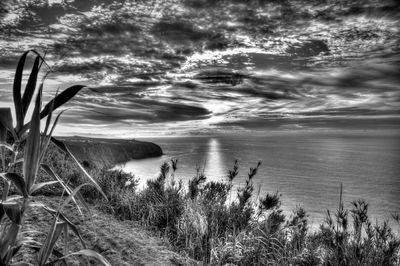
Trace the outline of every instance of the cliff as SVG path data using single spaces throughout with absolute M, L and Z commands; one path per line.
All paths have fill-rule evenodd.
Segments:
M 111 167 L 119 163 L 123 163 L 133 159 L 141 159 L 160 156 L 163 154 L 161 147 L 153 143 L 134 140 L 112 139 L 82 138 L 84 137 L 63 137 L 65 138 L 58 138 L 63 141 L 73 153 L 80 161 L 84 161 L 97 166 L 102 166 L 106 165 Z

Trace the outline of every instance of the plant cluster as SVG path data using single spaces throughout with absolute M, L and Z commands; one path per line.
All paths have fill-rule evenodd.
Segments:
M 105 197 L 98 184 L 80 164 L 64 143 L 51 136 L 62 112 L 52 121 L 53 111 L 67 102 L 84 87 L 80 85 L 69 87 L 59 94 L 42 108 L 42 92 L 45 75 L 41 84 L 37 87 L 38 76 L 42 65 L 46 60 L 35 51 L 27 51 L 21 56 L 16 69 L 13 88 L 13 96 L 16 120 L 14 125 L 10 108 L 0 108 L 0 132 L 1 166 L 0 176 L 2 180 L 0 208 L 0 265 L 31 265 L 32 261 L 18 261 L 19 251 L 28 248 L 38 251 L 35 261 L 36 265 L 48 265 L 60 261 L 65 261 L 67 257 L 82 255 L 95 258 L 104 265 L 110 265 L 103 256 L 92 250 L 88 249 L 79 232 L 78 227 L 64 214 L 64 209 L 73 202 L 79 210 L 88 207 L 80 192 L 81 188 L 88 185 L 93 186 Z M 73 187 L 69 182 L 64 180 L 48 165 L 42 162 L 50 142 L 54 143 L 59 149 L 74 161 L 86 177 L 86 182 Z M 52 215 L 53 219 L 48 233 L 24 231 L 24 224 L 29 208 L 39 208 Z M 44 188 L 56 184 L 62 187 L 63 194 L 57 208 L 55 209 L 33 200 L 35 193 Z M 29 53 L 35 54 L 34 62 L 24 92 L 21 91 L 25 62 Z M 70 231 L 81 241 L 82 249 L 75 252 L 70 252 L 68 245 Z M 42 182 L 38 179 L 38 172 L 42 168 L 53 180 Z M 32 118 L 25 123 L 31 101 L 33 106 Z M 46 118 L 45 130 L 41 133 L 41 123 L 42 118 Z M 42 242 L 39 241 L 38 234 L 46 236 Z M 60 239 L 63 239 L 63 244 L 58 246 Z M 35 92 L 37 96 L 33 99 Z
M 341 199 L 334 216 L 328 210 L 326 220 L 317 230 L 311 230 L 307 220 L 308 216 L 304 209 L 297 207 L 289 217 L 285 216 L 281 208 L 280 194 L 278 192 L 259 196 L 254 193 L 253 180 L 261 163 L 249 170 L 245 183 L 238 187 L 233 186 L 233 181 L 238 177 L 238 161 L 229 172 L 225 180 L 208 182 L 206 177 L 200 170 L 185 186 L 174 179 L 178 161 L 174 160 L 161 166 L 159 176 L 155 179 L 147 181 L 147 185 L 142 189 L 126 189 L 122 181 L 108 186 L 114 188 L 105 192 L 111 200 L 111 204 L 103 207 L 105 211 L 113 212 L 117 217 L 137 221 L 168 239 L 173 247 L 183 255 L 208 265 L 400 265 L 400 241 L 387 222 L 373 225 L 368 216 L 368 206 L 365 201 L 359 200 L 351 203 L 351 208 L 346 210 Z

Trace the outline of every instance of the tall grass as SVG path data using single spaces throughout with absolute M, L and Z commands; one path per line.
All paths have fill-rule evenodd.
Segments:
M 346 210 L 341 194 L 338 208 L 333 214 L 328 210 L 326 219 L 317 230 L 309 230 L 308 215 L 304 209 L 298 207 L 287 217 L 283 214 L 279 192 L 258 196 L 254 191 L 253 181 L 256 176 L 260 163 L 250 169 L 243 185 L 237 188 L 233 187 L 233 181 L 239 176 L 237 160 L 228 172 L 225 180 L 217 182 L 213 181 L 207 182 L 207 177 L 200 171 L 184 185 L 175 181 L 175 172 L 178 168 L 176 161 L 161 165 L 159 177 L 148 181 L 146 186 L 139 191 L 136 186 L 127 189 L 124 182 L 106 178 L 114 185 L 107 184 L 110 189 L 104 191 L 111 200 L 111 205 L 96 204 L 105 211 L 111 212 L 123 219 L 135 220 L 169 240 L 173 248 L 181 254 L 207 265 L 354 265 L 399 265 L 400 240 L 390 227 L 387 221 L 372 223 L 368 215 L 368 204 L 362 200 L 352 202 L 350 208 Z M 119 176 L 124 180 L 135 178 Z M 113 173 L 117 175 L 122 175 L 121 171 Z M 107 176 L 114 172 L 108 170 Z
M 104 265 L 110 265 L 104 257 L 92 250 L 88 249 L 80 234 L 77 226 L 68 219 L 63 210 L 70 202 L 74 202 L 78 209 L 89 208 L 79 192 L 83 186 L 94 186 L 105 197 L 98 184 L 79 163 L 64 143 L 51 136 L 62 112 L 52 121 L 53 111 L 67 102 L 84 87 L 79 85 L 69 87 L 59 94 L 42 108 L 42 93 L 44 80 L 48 73 L 44 75 L 42 82 L 37 87 L 37 82 L 41 66 L 45 62 L 43 57 L 35 51 L 27 51 L 21 56 L 16 69 L 13 88 L 13 97 L 16 121 L 14 126 L 10 108 L 0 108 L 0 117 L 1 176 L 3 183 L 1 190 L 0 213 L 0 265 L 32 265 L 28 262 L 16 261 L 19 251 L 23 248 L 30 248 L 37 251 L 36 265 L 44 265 L 53 264 L 58 261 L 64 261 L 67 257 L 84 255 L 95 258 Z M 24 221 L 30 208 L 35 208 L 32 201 L 37 191 L 56 184 L 62 185 L 64 197 L 56 210 L 42 204 L 42 209 L 50 213 L 54 217 L 48 232 L 44 241 L 40 242 L 32 236 L 32 232 L 24 231 Z M 47 164 L 43 164 L 43 159 L 51 141 L 75 162 L 86 178 L 85 182 L 75 187 L 58 176 L 54 170 Z M 29 53 L 33 53 L 35 57 L 33 65 L 23 93 L 21 89 L 25 62 Z M 68 246 L 69 232 L 73 233 L 81 240 L 82 250 L 75 252 L 70 252 Z M 38 173 L 41 168 L 54 180 L 41 182 L 38 178 Z M 64 240 L 64 248 L 63 252 L 56 250 L 54 245 L 60 240 L 62 235 Z M 33 112 L 30 120 L 25 123 L 28 109 L 32 102 Z M 45 130 L 41 133 L 41 119 L 46 118 Z M 32 100 L 35 93 L 37 94 L 36 99 Z

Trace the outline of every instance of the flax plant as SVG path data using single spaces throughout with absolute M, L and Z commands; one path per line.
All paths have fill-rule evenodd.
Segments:
M 52 125 L 52 117 L 53 111 L 67 102 L 79 92 L 84 86 L 76 85 L 66 89 L 56 96 L 42 108 L 42 93 L 44 81 L 49 71 L 45 75 L 39 86 L 37 86 L 38 76 L 42 65 L 46 64 L 44 58 L 34 50 L 24 52 L 20 58 L 16 69 L 13 88 L 13 96 L 15 112 L 15 128 L 13 121 L 10 108 L 0 108 L 0 117 L 1 177 L 4 185 L 1 192 L 0 211 L 0 266 L 17 265 L 33 265 L 28 262 L 16 261 L 18 252 L 23 248 L 30 248 L 37 251 L 36 265 L 49 265 L 61 260 L 65 261 L 66 257 L 83 255 L 94 258 L 104 265 L 111 265 L 104 257 L 92 250 L 88 249 L 80 234 L 77 226 L 73 224 L 63 212 L 64 207 L 71 202 L 75 203 L 78 209 L 82 207 L 88 208 L 80 193 L 80 189 L 85 186 L 90 185 L 98 189 L 102 195 L 106 197 L 97 183 L 80 164 L 64 143 L 51 136 L 62 112 L 55 118 Z M 45 239 L 42 243 L 29 236 L 29 232 L 24 230 L 24 221 L 28 214 L 28 209 L 38 207 L 32 201 L 34 192 L 42 188 L 58 183 L 64 188 L 64 197 L 56 210 L 41 204 L 42 208 L 53 215 L 53 220 Z M 74 188 L 64 181 L 47 165 L 41 163 L 50 141 L 74 160 L 87 178 L 87 182 Z M 21 89 L 25 62 L 29 53 L 35 54 L 35 59 L 23 93 Z M 68 245 L 68 235 L 70 230 L 81 240 L 82 250 L 75 252 L 69 252 Z M 37 174 L 40 167 L 55 180 L 46 182 L 38 182 Z M 63 234 L 64 244 L 64 249 L 62 253 L 55 249 L 55 244 Z M 25 123 L 28 109 L 32 102 L 33 112 L 30 120 Z M 40 120 L 46 118 L 45 128 L 42 134 Z M 7 142 L 7 135 L 11 135 L 11 141 Z M 33 100 L 34 93 L 38 96 Z M 15 193 L 11 189 L 13 185 Z

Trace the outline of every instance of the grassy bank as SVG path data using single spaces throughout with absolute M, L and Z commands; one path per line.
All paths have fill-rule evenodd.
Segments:
M 69 206 L 65 212 L 74 224 L 78 224 L 81 235 L 89 248 L 103 255 L 113 265 L 129 266 L 136 265 L 176 265 L 176 262 L 185 262 L 179 255 L 171 251 L 166 242 L 145 229 L 141 225 L 136 222 L 127 220 L 122 221 L 111 214 L 107 214 L 100 210 L 95 206 L 91 206 L 91 215 L 80 215 L 76 208 Z M 51 215 L 40 208 L 30 208 L 28 215 L 29 218 L 25 221 L 25 231 L 44 231 L 51 226 Z M 44 204 L 56 208 L 59 198 L 51 197 L 37 196 L 35 199 L 35 204 Z M 73 251 L 78 251 L 80 247 L 80 239 L 71 234 L 69 234 L 70 240 L 69 249 Z M 68 265 L 88 265 L 88 260 L 81 257 L 75 257 L 77 258 L 65 260 Z M 24 249 L 20 254 L 24 256 L 24 261 L 30 262 L 34 264 L 34 259 L 35 253 L 28 249 Z M 57 245 L 56 250 L 62 251 L 61 245 Z M 35 235 L 36 238 L 41 239 L 40 235 Z M 97 265 L 94 261 L 89 265 Z
M 338 202 L 338 209 L 327 212 L 326 221 L 320 225 L 318 230 L 311 231 L 307 220 L 308 216 L 304 209 L 298 207 L 288 218 L 282 213 L 280 194 L 254 195 L 253 179 L 257 177 L 258 164 L 249 169 L 246 184 L 237 190 L 233 189 L 232 182 L 238 175 L 238 163 L 234 163 L 232 169 L 228 171 L 225 182 L 207 182 L 207 178 L 200 172 L 186 184 L 174 178 L 178 165 L 177 161 L 162 164 L 158 178 L 147 181 L 147 185 L 141 190 L 137 189 L 138 180 L 134 176 L 118 171 L 110 171 L 93 167 L 87 169 L 96 179 L 109 200 L 103 200 L 98 191 L 89 187 L 82 191 L 83 195 L 99 209 L 121 220 L 135 221 L 158 234 L 169 241 L 174 250 L 184 257 L 190 258 L 202 263 L 214 265 L 232 264 L 237 265 L 399 265 L 400 240 L 390 227 L 387 221 L 372 222 L 368 215 L 368 204 L 364 201 L 351 202 L 351 209 L 345 209 L 343 202 Z M 45 159 L 47 164 L 63 173 L 64 177 L 74 183 L 82 182 L 80 174 L 69 159 L 55 149 L 50 149 Z M 55 188 L 39 192 L 46 194 L 61 193 L 61 188 Z

